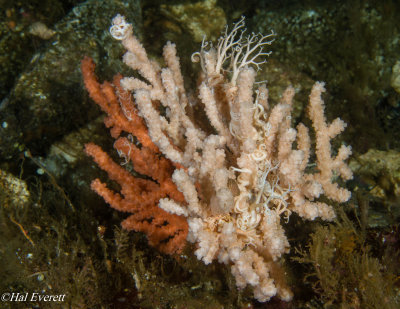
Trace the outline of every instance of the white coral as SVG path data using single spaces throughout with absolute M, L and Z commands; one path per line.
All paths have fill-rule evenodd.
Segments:
M 316 134 L 317 173 L 308 173 L 306 169 L 310 156 L 310 137 L 307 128 L 300 123 L 296 129 L 291 127 L 292 102 L 295 92 L 293 87 L 289 87 L 283 94 L 281 102 L 270 109 L 268 103 L 268 91 L 264 85 L 254 92 L 256 70 L 265 60 L 261 57 L 270 54 L 262 49 L 271 42 L 274 34 L 245 36 L 243 18 L 236 24 L 231 32 L 225 31 L 214 49 L 210 43 L 203 42 L 202 50 L 194 55 L 201 63 L 204 75 L 200 85 L 199 98 L 205 107 L 205 112 L 215 132 L 204 132 L 194 123 L 195 113 L 185 93 L 175 45 L 168 43 L 163 51 L 167 68 L 163 69 L 148 59 L 144 48 L 132 34 L 131 27 L 121 16 L 117 16 L 111 29 L 112 34 L 116 39 L 120 39 L 128 51 L 124 57 L 125 63 L 140 73 L 146 82 L 133 78 L 124 78 L 121 83 L 128 90 L 133 92 L 140 115 L 145 119 L 152 140 L 166 157 L 183 167 L 175 170 L 172 179 L 184 196 L 188 205 L 179 205 L 167 199 L 160 200 L 160 207 L 169 212 L 187 216 L 189 227 L 188 240 L 197 244 L 195 255 L 207 264 L 216 259 L 225 264 L 232 264 L 232 272 L 240 289 L 249 284 L 254 287 L 254 296 L 260 301 L 268 301 L 274 294 L 287 301 L 293 296 L 281 278 L 270 277 L 271 269 L 279 267 L 277 262 L 290 248 L 281 223 L 281 217 L 288 221 L 292 212 L 311 220 L 320 217 L 325 220 L 332 220 L 335 215 L 331 206 L 316 200 L 323 194 L 334 201 L 345 202 L 350 198 L 350 192 L 332 182 L 334 172 L 345 180 L 352 178 L 351 171 L 344 161 L 351 153 L 351 147 L 341 146 L 336 157 L 332 157 L 330 140 L 345 129 L 345 124 L 340 118 L 328 124 L 324 116 L 324 105 L 321 97 L 325 84 L 317 82 L 311 90 L 309 114 Z M 161 114 L 157 104 L 161 104 L 166 112 Z M 293 146 L 296 141 L 297 149 Z

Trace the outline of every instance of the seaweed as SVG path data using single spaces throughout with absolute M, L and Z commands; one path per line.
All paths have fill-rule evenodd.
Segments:
M 326 308 L 398 308 L 399 303 L 398 294 L 398 288 L 396 284 L 399 274 L 385 263 L 394 263 L 382 257 L 376 257 L 372 254 L 369 243 L 369 237 L 363 237 L 361 230 L 355 227 L 344 211 L 340 211 L 336 222 L 327 226 L 319 225 L 311 236 L 307 249 L 296 248 L 296 256 L 291 259 L 307 266 L 308 271 L 303 281 L 310 284 L 317 298 L 318 302 Z

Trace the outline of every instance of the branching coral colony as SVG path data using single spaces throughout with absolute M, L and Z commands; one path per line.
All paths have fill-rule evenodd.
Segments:
M 202 70 L 201 83 L 198 90 L 198 102 L 191 102 L 186 94 L 175 45 L 167 42 L 163 52 L 166 68 L 162 68 L 156 63 L 148 59 L 145 49 L 133 34 L 131 25 L 126 22 L 123 16 L 117 15 L 110 30 L 112 36 L 121 41 L 127 51 L 123 58 L 126 64 L 141 75 L 142 79 L 127 77 L 121 79 L 121 85 L 124 91 L 133 93 L 134 101 L 130 107 L 121 101 L 117 112 L 130 122 L 132 110 L 136 109 L 146 124 L 149 137 L 156 147 L 176 167 L 171 175 L 170 190 L 174 184 L 185 199 L 176 198 L 168 194 L 159 195 L 158 206 L 166 213 L 186 218 L 188 225 L 187 240 L 197 244 L 195 255 L 207 264 L 215 260 L 230 265 L 238 287 L 242 288 L 249 284 L 254 288 L 254 297 L 263 303 L 275 295 L 288 302 L 293 295 L 278 272 L 278 263 L 281 256 L 289 251 L 289 244 L 281 224 L 281 219 L 287 222 L 292 212 L 311 221 L 317 217 L 330 221 L 336 216 L 331 206 L 315 200 L 323 195 L 337 202 L 346 202 L 350 197 L 350 192 L 332 181 L 334 176 L 340 176 L 345 180 L 352 178 L 352 172 L 344 162 L 352 152 L 350 147 L 342 145 L 333 158 L 330 141 L 345 129 L 346 124 L 340 118 L 327 125 L 321 95 L 324 91 L 324 83 L 316 82 L 311 91 L 308 112 L 316 134 L 316 172 L 309 174 L 306 170 L 310 155 L 310 139 L 307 127 L 300 123 L 295 129 L 291 127 L 291 113 L 294 90 L 291 86 L 284 92 L 280 103 L 271 108 L 268 104 L 268 92 L 264 84 L 254 91 L 256 71 L 269 53 L 264 50 L 273 41 L 274 33 L 265 36 L 258 34 L 246 35 L 243 17 L 230 32 L 226 29 L 216 45 L 203 41 L 201 51 L 193 55 L 193 60 L 200 62 Z M 201 101 L 213 132 L 205 132 L 195 125 L 191 108 Z M 94 190 L 115 208 L 128 212 L 129 204 L 119 208 L 122 198 L 110 199 L 110 190 L 95 183 Z M 136 165 L 131 154 L 132 143 L 128 141 L 129 147 L 117 147 L 122 156 Z M 89 150 L 101 167 L 108 165 L 100 160 L 101 155 Z M 113 118 L 112 111 L 107 111 L 114 122 L 118 122 L 117 118 Z M 130 202 L 126 192 L 122 192 L 126 201 Z M 146 212 L 145 208 L 130 211 Z M 107 172 L 114 179 L 111 168 Z

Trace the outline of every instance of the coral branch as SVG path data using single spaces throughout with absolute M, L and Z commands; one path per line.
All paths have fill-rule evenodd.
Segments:
M 91 97 L 108 115 L 105 120 L 106 127 L 111 127 L 111 134 L 116 140 L 114 147 L 127 162 L 131 161 L 136 172 L 148 178 L 139 178 L 134 176 L 120 165 L 116 163 L 98 146 L 92 143 L 86 144 L 85 152 L 92 157 L 99 167 L 106 171 L 110 179 L 117 182 L 121 187 L 120 194 L 108 189 L 106 185 L 96 178 L 91 185 L 92 189 L 114 208 L 120 211 L 132 213 L 122 224 L 125 229 L 143 232 L 147 235 L 150 244 L 165 253 L 171 254 L 181 252 L 185 244 L 188 231 L 188 225 L 185 218 L 165 211 L 157 206 L 160 199 L 167 198 L 185 204 L 183 193 L 179 192 L 171 177 L 175 168 L 171 162 L 160 154 L 158 148 L 149 137 L 147 129 L 143 121 L 139 116 L 131 98 L 131 94 L 120 86 L 121 75 L 114 78 L 114 88 L 110 83 L 106 82 L 99 84 L 94 73 L 95 66 L 92 60 L 86 57 L 82 61 L 82 69 L 85 85 Z M 142 146 L 138 147 L 133 141 L 134 135 Z M 132 138 L 120 137 L 122 130 Z
M 293 297 L 282 277 L 278 261 L 290 248 L 281 223 L 295 213 L 306 219 L 313 220 L 318 217 L 330 221 L 336 216 L 333 207 L 319 200 L 323 196 L 337 202 L 346 202 L 351 196 L 347 189 L 339 187 L 334 176 L 341 176 L 343 180 L 351 179 L 352 174 L 345 162 L 351 152 L 350 147 L 342 146 L 335 157 L 332 153 L 331 140 L 344 130 L 345 124 L 340 118 L 328 124 L 324 115 L 324 104 L 321 96 L 324 90 L 323 83 L 317 82 L 311 90 L 309 113 L 315 132 L 316 170 L 308 170 L 312 144 L 308 129 L 302 124 L 292 128 L 291 117 L 295 89 L 289 86 L 283 94 L 281 102 L 270 108 L 268 102 L 268 92 L 264 84 L 254 91 L 256 72 L 269 53 L 262 50 L 273 41 L 274 32 L 268 35 L 245 35 L 243 18 L 235 25 L 230 33 L 226 30 L 216 47 L 203 41 L 201 51 L 194 54 L 191 59 L 200 61 L 203 72 L 201 76 L 198 101 L 193 97 L 189 103 L 184 87 L 175 45 L 167 43 L 163 54 L 166 66 L 162 68 L 148 58 L 143 47 L 133 34 L 132 27 L 123 16 L 117 15 L 110 30 L 112 36 L 120 41 L 127 51 L 123 58 L 125 64 L 141 75 L 141 79 L 134 77 L 121 78 L 122 90 L 116 80 L 117 97 L 110 84 L 99 85 L 93 74 L 93 64 L 86 60 L 85 82 L 90 94 L 108 115 L 106 122 L 116 139 L 115 147 L 127 162 L 131 161 L 138 172 L 147 175 L 149 179 L 137 179 L 116 164 L 103 152 L 90 143 L 85 149 L 108 174 L 121 185 L 122 196 L 109 190 L 97 179 L 92 185 L 93 189 L 115 208 L 133 212 L 123 223 L 124 227 L 146 232 L 151 244 L 167 252 L 179 251 L 186 238 L 197 245 L 195 255 L 207 264 L 215 260 L 230 265 L 238 287 L 253 286 L 256 299 L 263 302 L 276 295 L 287 302 Z M 193 106 L 203 107 L 209 122 L 200 129 L 195 120 L 196 111 Z M 143 146 L 139 148 L 132 139 L 119 136 L 122 130 L 135 135 Z M 144 118 L 148 131 L 141 119 L 136 119 L 137 112 Z M 135 98 L 134 106 L 128 101 L 131 97 L 126 91 Z M 139 201 L 147 201 L 146 207 Z

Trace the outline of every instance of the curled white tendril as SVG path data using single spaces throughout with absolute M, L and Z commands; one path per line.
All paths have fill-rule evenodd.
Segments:
M 266 159 L 267 155 L 267 152 L 265 150 L 261 149 L 257 149 L 250 155 L 253 160 L 259 162 L 257 161 L 262 161 Z
M 127 154 L 120 149 L 117 149 L 117 151 L 118 155 L 124 159 L 124 162 L 121 163 L 122 166 L 128 164 L 130 160 L 130 156 L 132 149 L 132 144 L 134 141 L 134 139 L 132 135 L 130 133 L 127 137 L 128 141 L 125 140 L 123 145 L 128 147 L 128 152 Z
M 132 121 L 133 117 L 133 113 L 127 109 L 125 105 L 121 102 L 125 101 L 125 102 L 129 100 L 131 95 L 129 92 L 125 91 L 121 92 L 117 89 L 116 92 L 120 106 L 126 118 L 130 121 Z
M 123 150 L 117 149 L 117 152 L 120 158 L 121 156 L 124 160 L 125 161 L 121 162 L 121 166 L 126 165 L 129 161 L 129 154 L 130 153 L 126 154 L 122 151 Z
M 123 16 L 119 14 L 113 18 L 113 25 L 109 28 L 110 33 L 114 39 L 119 40 L 123 40 L 129 35 L 131 28 L 131 24 L 127 23 L 124 16 Z
M 203 56 L 209 52 L 205 50 L 209 44 L 211 47 L 209 48 L 212 48 L 212 43 L 207 41 L 206 42 L 206 37 L 204 34 L 201 46 L 201 52 L 196 52 L 191 55 L 191 61 L 194 63 L 198 63 L 199 61 L 203 72 L 206 72 L 205 63 L 205 56 Z
M 256 90 L 257 96 L 256 101 L 254 105 L 256 109 L 255 113 L 254 114 L 254 119 L 257 120 L 258 120 L 262 117 L 266 118 L 265 113 L 265 111 L 263 106 L 262 105 L 258 103 L 259 90 Z
M 272 126 L 268 121 L 264 127 L 263 126 L 264 137 L 268 137 L 270 134 L 271 128 L 272 130 Z
M 250 195 L 245 193 L 241 193 L 239 196 L 235 197 L 234 202 L 234 209 L 236 213 L 240 213 L 244 212 L 248 209 L 249 205 L 248 206 L 247 199 L 248 199 Z
M 252 230 L 256 228 L 261 220 L 261 215 L 258 213 L 253 209 L 252 210 L 241 213 L 238 217 L 236 223 L 238 228 L 242 230 Z

